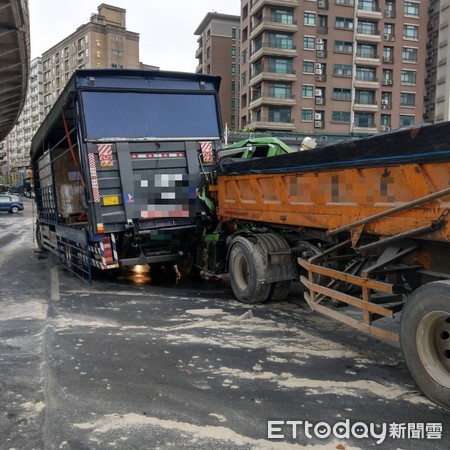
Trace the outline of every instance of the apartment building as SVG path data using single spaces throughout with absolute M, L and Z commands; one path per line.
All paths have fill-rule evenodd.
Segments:
M 305 131 L 309 133 L 324 133 L 365 135 L 422 122 L 424 113 L 425 67 L 428 15 L 428 2 L 387 0 L 241 0 L 241 21 L 240 128 L 260 130 Z
M 218 75 L 222 77 L 221 87 L 219 93 L 223 125 L 227 125 L 228 129 L 235 129 L 239 122 L 239 106 L 238 102 L 239 96 L 239 38 L 240 16 L 208 12 L 196 30 L 194 34 L 198 36 L 198 47 L 195 56 L 198 60 L 198 64 L 196 69 L 196 73 Z
M 27 93 L 22 112 L 15 126 L 7 137 L 3 146 L 5 158 L 3 160 L 2 171 L 5 175 L 4 184 L 14 184 L 22 182 L 24 177 L 29 176 L 27 172 L 29 164 L 29 156 L 31 139 L 38 128 L 44 117 L 43 96 L 43 81 L 42 58 L 38 57 L 31 61 L 30 65 L 29 74 L 30 74 Z
M 90 68 L 123 68 L 136 69 L 140 68 L 139 57 L 139 34 L 126 30 L 126 9 L 106 4 L 101 4 L 98 8 L 98 14 L 92 14 L 89 22 L 78 27 L 76 31 L 42 54 L 44 83 L 44 111 L 46 115 L 75 69 Z
M 424 120 L 427 122 L 440 122 L 450 120 L 450 79 L 448 75 L 450 70 L 450 32 L 449 28 L 450 12 L 450 0 L 430 0 L 428 3 L 428 16 L 427 31 L 428 37 L 426 46 L 427 50 L 425 63 L 426 67 L 425 94 L 425 109 Z

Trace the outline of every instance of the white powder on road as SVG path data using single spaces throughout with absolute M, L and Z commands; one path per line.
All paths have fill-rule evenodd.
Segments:
M 130 413 L 122 416 L 117 414 L 106 415 L 100 420 L 93 422 L 74 424 L 75 428 L 86 430 L 91 430 L 97 434 L 103 434 L 114 430 L 141 427 L 156 427 L 169 430 L 172 432 L 176 430 L 182 433 L 189 433 L 196 439 L 213 439 L 231 443 L 237 445 L 250 445 L 255 448 L 262 449 L 313 449 L 322 450 L 331 449 L 335 450 L 339 443 L 312 445 L 303 446 L 299 445 L 280 442 L 276 442 L 263 439 L 254 439 L 240 434 L 228 428 L 217 426 L 200 426 L 173 420 L 165 420 L 154 417 L 143 416 L 134 413 Z M 356 450 L 356 448 L 345 445 L 345 450 Z

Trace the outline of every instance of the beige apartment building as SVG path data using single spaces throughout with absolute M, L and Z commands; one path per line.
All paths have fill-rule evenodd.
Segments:
M 365 135 L 422 122 L 424 112 L 425 68 L 429 1 L 364 0 L 241 0 L 241 74 L 239 127 L 243 129 L 293 131 Z
M 43 96 L 43 85 L 42 58 L 38 57 L 31 61 L 29 71 L 29 77 L 27 93 L 22 111 L 14 127 L 3 143 L 4 158 L 0 158 L 0 174 L 4 184 L 13 184 L 22 183 L 24 178 L 31 175 L 28 170 L 30 159 L 29 155 L 31 139 L 39 127 L 44 117 Z
M 105 4 L 101 4 L 98 8 L 98 14 L 92 14 L 89 22 L 79 27 L 76 31 L 48 50 L 42 56 L 43 63 L 44 101 L 44 110 L 46 115 L 75 69 L 90 68 L 123 68 L 136 69 L 140 68 L 139 57 L 139 34 L 126 30 L 126 10 L 118 7 Z
M 195 56 L 198 60 L 198 64 L 196 69 L 196 73 L 217 75 L 222 77 L 220 92 L 219 93 L 223 125 L 232 130 L 236 128 L 238 124 L 239 110 L 238 98 L 239 82 L 239 37 L 240 17 L 232 15 L 209 12 L 204 18 L 196 30 L 194 34 L 198 36 L 198 47 Z

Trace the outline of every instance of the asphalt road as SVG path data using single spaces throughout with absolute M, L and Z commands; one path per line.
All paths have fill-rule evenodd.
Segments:
M 115 278 L 97 278 L 91 287 L 62 269 L 53 255 L 43 256 L 34 249 L 32 203 L 27 201 L 25 212 L 16 215 L 0 214 L 0 449 L 150 449 L 157 448 L 220 449 L 335 448 L 432 449 L 448 448 L 450 434 L 450 414 L 428 401 L 414 386 L 398 349 L 309 311 L 302 299 L 299 287 L 294 288 L 287 302 L 249 307 L 235 302 L 228 284 L 183 280 L 176 284 L 171 276 L 152 281 L 150 273 L 125 273 Z

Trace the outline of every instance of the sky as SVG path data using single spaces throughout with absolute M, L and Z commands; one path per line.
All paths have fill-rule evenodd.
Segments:
M 34 59 L 75 31 L 80 26 L 90 21 L 91 14 L 96 13 L 99 5 L 104 3 L 126 9 L 126 22 L 127 30 L 140 33 L 140 62 L 158 67 L 163 70 L 194 72 L 198 62 L 195 56 L 195 52 L 198 47 L 197 38 L 194 33 L 208 12 L 213 12 L 236 15 L 240 15 L 240 0 L 77 0 L 70 2 L 59 0 L 29 0 L 31 43 L 31 57 Z

